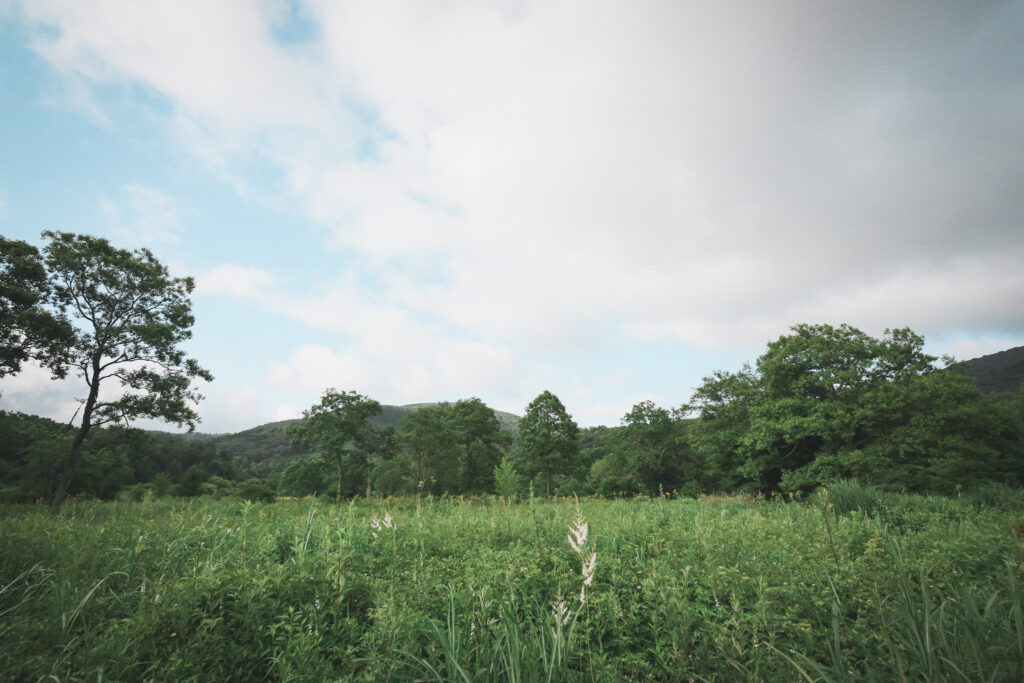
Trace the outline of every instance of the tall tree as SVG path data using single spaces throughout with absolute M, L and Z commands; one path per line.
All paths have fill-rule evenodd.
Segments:
M 343 487 L 346 470 L 347 459 L 364 459 L 373 438 L 373 428 L 368 419 L 382 412 L 382 407 L 377 401 L 353 391 L 338 392 L 335 388 L 328 388 L 323 394 L 319 403 L 304 411 L 303 418 L 291 429 L 294 439 L 298 442 L 312 445 L 319 449 L 325 461 L 334 467 L 336 472 L 336 498 L 340 500 L 343 494 Z
M 446 490 L 453 491 L 458 485 L 458 466 L 455 449 L 455 435 L 450 419 L 450 404 L 444 403 L 417 408 L 403 420 L 397 431 L 396 438 L 409 466 L 411 476 L 415 486 L 432 492 Z
M 757 360 L 756 369 L 746 367 L 738 373 L 717 373 L 706 380 L 693 397 L 691 406 L 701 417 L 690 429 L 694 447 L 740 482 L 762 489 L 809 490 L 834 477 L 850 476 L 910 487 L 928 487 L 939 480 L 938 474 L 924 475 L 942 443 L 959 445 L 957 450 L 988 460 L 994 452 L 978 444 L 964 451 L 984 431 L 971 415 L 980 400 L 966 379 L 935 366 L 936 358 L 923 353 L 923 338 L 908 329 L 895 329 L 876 339 L 848 325 L 796 325 L 791 333 L 769 344 L 766 352 Z M 944 465 L 947 471 L 959 470 L 947 460 Z
M 518 443 L 526 466 L 533 473 L 542 472 L 545 478 L 546 496 L 551 497 L 551 481 L 552 475 L 564 472 L 572 466 L 579 452 L 578 427 L 556 395 L 546 390 L 528 405 L 524 416 L 519 423 Z
M 52 289 L 52 302 L 58 315 L 73 321 L 74 328 L 68 348 L 69 364 L 78 370 L 89 391 L 80 404 L 81 421 L 49 504 L 56 510 L 63 503 L 80 459 L 84 440 L 93 426 L 142 418 L 156 418 L 193 429 L 199 418 L 192 405 L 203 398 L 192 386 L 195 378 L 212 381 L 211 374 L 186 355 L 179 345 L 191 338 L 193 319 L 189 297 L 195 286 L 191 278 L 173 278 L 148 249 L 129 251 L 113 247 L 107 240 L 90 236 L 47 231 L 42 236 L 49 240 L 43 251 Z M 108 391 L 113 384 L 120 390 Z
M 688 481 L 695 481 L 699 474 L 693 455 L 683 435 L 682 411 L 659 408 L 652 401 L 644 401 L 635 405 L 622 419 L 625 430 L 625 438 L 622 450 L 634 467 L 634 475 L 643 485 L 648 492 L 655 493 L 660 484 L 665 490 L 675 488 Z
M 58 377 L 65 377 L 67 369 L 68 351 L 74 332 L 66 317 L 48 307 L 51 291 L 50 283 L 41 255 L 35 247 L 23 241 L 13 240 L 0 236 L 0 378 L 20 372 L 23 362 L 34 360 L 47 367 Z
M 475 398 L 460 400 L 450 407 L 450 421 L 454 435 L 454 444 L 459 456 L 460 487 L 462 492 L 473 493 L 483 493 L 493 490 L 493 470 L 498 464 L 509 438 L 501 429 L 500 423 L 493 409 L 489 408 L 481 399 Z

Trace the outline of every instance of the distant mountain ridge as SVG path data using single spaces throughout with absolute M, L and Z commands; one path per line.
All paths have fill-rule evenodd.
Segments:
M 256 462 L 285 457 L 291 457 L 308 453 L 309 447 L 293 444 L 291 436 L 287 432 L 288 426 L 298 421 L 293 419 L 269 423 L 236 433 L 209 435 L 201 434 L 194 437 L 208 440 L 222 450 L 225 454 L 249 461 Z M 370 420 L 371 424 L 379 428 L 396 427 L 411 413 L 421 408 L 439 405 L 435 403 L 420 403 L 401 406 L 383 405 L 381 413 Z M 510 413 L 494 410 L 503 431 L 514 432 L 518 429 L 519 416 Z
M 1024 383 L 1024 345 L 962 362 L 962 372 L 967 376 L 974 378 L 977 386 L 982 392 L 989 393 L 1015 391 Z

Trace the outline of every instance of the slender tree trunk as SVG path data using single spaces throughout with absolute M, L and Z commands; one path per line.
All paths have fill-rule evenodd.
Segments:
M 93 379 L 91 383 L 90 391 L 83 409 L 81 425 L 72 443 L 69 454 L 50 501 L 50 507 L 51 511 L 57 511 L 66 499 L 69 488 L 81 457 L 81 449 L 85 439 L 91 427 L 91 416 L 98 400 L 99 380 L 99 357 L 93 360 Z
M 549 500 L 551 497 L 551 490 L 550 486 L 551 480 L 550 468 L 549 466 L 545 468 L 547 496 Z
M 342 493 L 344 473 L 343 459 L 339 455 L 337 473 L 337 481 L 336 500 L 341 501 L 342 497 Z
M 475 489 L 475 476 L 473 458 L 471 451 L 471 447 L 467 445 L 463 450 L 465 466 L 465 478 L 464 487 L 467 493 L 472 493 Z

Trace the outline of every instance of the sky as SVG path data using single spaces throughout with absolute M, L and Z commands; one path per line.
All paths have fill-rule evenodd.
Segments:
M 178 276 L 195 277 L 193 336 L 186 348 L 216 379 L 201 386 L 200 432 L 231 432 L 302 414 L 328 387 L 356 391 L 392 405 L 479 397 L 493 408 L 519 414 L 541 391 L 553 391 L 581 426 L 614 425 L 640 400 L 679 407 L 714 370 L 736 370 L 797 323 L 847 323 L 875 336 L 905 326 L 925 336 L 927 351 L 967 359 L 1024 343 L 1024 2 L 771 2 L 425 0 L 418 2 L 0 0 L 0 234 L 41 246 L 43 229 L 104 236 L 122 249 L 148 248 Z M 3 381 L 0 407 L 69 421 L 84 390 L 81 379 L 56 382 L 32 367 Z

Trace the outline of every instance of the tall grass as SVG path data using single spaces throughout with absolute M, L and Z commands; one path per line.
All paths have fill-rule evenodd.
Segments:
M 628 500 L 506 505 L 448 499 L 332 504 L 316 500 L 253 504 L 225 501 L 70 504 L 59 516 L 25 505 L 0 508 L 0 678 L 7 680 L 351 680 L 537 681 L 650 679 L 657 680 L 1024 680 L 1024 621 L 1021 614 L 1024 551 L 1017 531 L 1024 523 L 1019 506 L 979 507 L 976 501 L 881 494 L 870 516 L 857 505 L 823 514 L 822 506 L 799 503 L 713 504 L 691 500 Z

